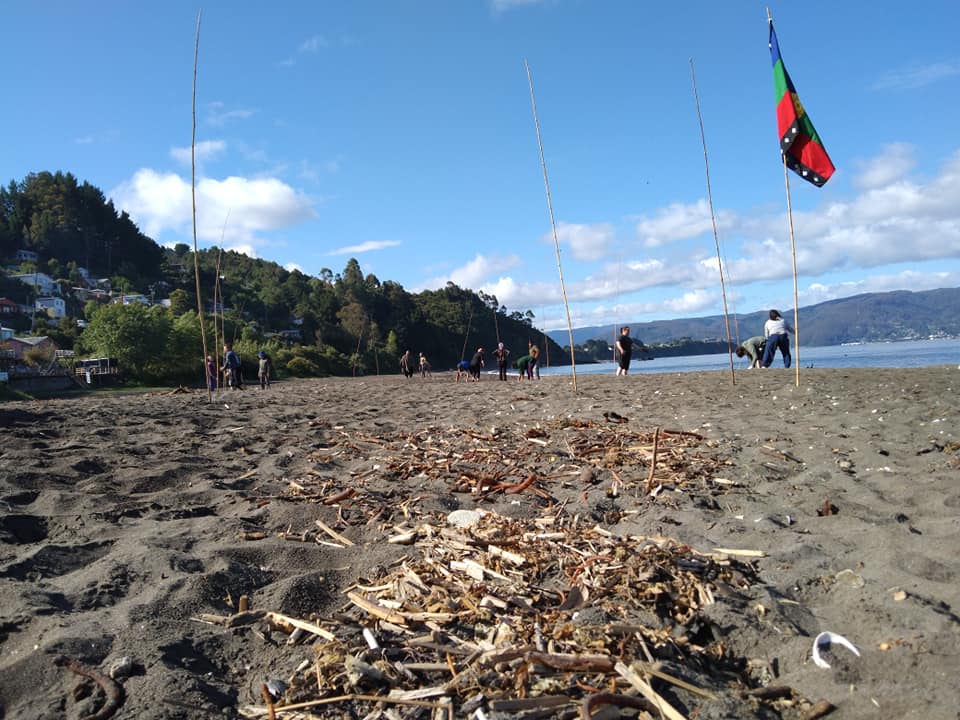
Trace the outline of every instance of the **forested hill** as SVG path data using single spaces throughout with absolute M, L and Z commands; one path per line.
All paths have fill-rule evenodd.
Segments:
M 918 292 L 902 291 L 863 294 L 800 308 L 799 316 L 803 341 L 807 346 L 824 346 L 852 342 L 871 342 L 926 338 L 932 336 L 960 336 L 960 287 Z M 695 341 L 726 339 L 726 331 L 723 315 L 705 317 L 630 323 L 631 334 L 648 345 L 688 338 Z M 746 314 L 737 314 L 735 323 L 731 316 L 731 332 L 738 326 L 740 339 L 763 334 L 763 326 L 768 317 L 768 310 Z M 612 342 L 613 326 L 594 326 L 574 329 L 574 342 L 581 344 L 592 338 L 602 338 Z M 567 331 L 551 331 L 550 336 L 561 342 L 569 342 Z M 793 323 L 793 309 L 779 308 L 784 316 Z
M 80 355 L 123 357 L 122 366 L 144 377 L 171 377 L 170 366 L 180 364 L 184 375 L 194 372 L 200 345 L 193 252 L 187 244 L 165 249 L 141 232 L 126 213 L 117 211 L 100 190 L 68 173 L 41 172 L 0 188 L 0 294 L 21 308 L 20 315 L 4 315 L 4 324 L 21 332 L 51 336 L 61 348 L 75 348 Z M 492 352 L 498 340 L 504 341 L 516 357 L 526 353 L 529 340 L 537 343 L 557 363 L 569 356 L 534 327 L 534 313 L 507 310 L 495 297 L 449 284 L 440 290 L 409 293 L 398 283 L 363 273 L 357 259 L 350 259 L 340 274 L 323 267 L 316 276 L 287 270 L 276 263 L 213 247 L 197 252 L 202 303 L 208 318 L 223 319 L 225 337 L 237 342 L 251 362 L 260 348 L 272 349 L 278 369 L 302 375 L 398 372 L 398 356 L 406 350 L 425 353 L 435 369 L 448 369 L 481 346 Z M 67 316 L 55 319 L 28 311 L 38 294 L 37 283 L 25 284 L 11 275 L 40 273 L 55 284 L 46 291 L 64 298 Z M 135 340 L 119 331 L 139 332 Z M 214 302 L 218 276 L 220 295 Z

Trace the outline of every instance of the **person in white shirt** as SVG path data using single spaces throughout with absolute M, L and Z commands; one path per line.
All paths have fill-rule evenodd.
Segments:
M 771 309 L 769 313 L 769 317 L 764 326 L 764 334 L 766 341 L 761 367 L 769 368 L 774 358 L 775 352 L 779 348 L 782 356 L 785 368 L 790 368 L 792 360 L 789 343 L 789 334 L 795 331 L 776 309 Z

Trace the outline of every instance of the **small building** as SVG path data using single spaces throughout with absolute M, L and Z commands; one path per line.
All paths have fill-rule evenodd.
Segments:
M 5 297 L 0 299 L 0 315 L 8 315 L 17 314 L 20 312 L 20 308 L 19 304 Z
M 23 359 L 26 353 L 34 349 L 38 349 L 44 351 L 50 351 L 51 357 L 58 348 L 52 339 L 47 336 L 40 336 L 36 337 L 13 337 L 6 340 L 6 344 L 13 354 L 16 359 Z
M 0 326 L 0 343 L 14 337 L 15 333 L 15 330 L 6 327 Z
M 59 297 L 41 297 L 36 299 L 35 304 L 35 310 L 44 312 L 50 317 L 54 319 L 59 319 L 66 316 L 66 304 L 63 298 Z
M 55 280 L 44 273 L 34 272 L 36 273 L 15 274 L 10 277 L 34 288 L 43 296 L 60 295 L 60 290 L 59 285 Z
M 150 299 L 142 294 L 130 294 L 126 295 L 121 295 L 118 301 L 124 305 L 141 304 L 147 306 L 151 305 Z

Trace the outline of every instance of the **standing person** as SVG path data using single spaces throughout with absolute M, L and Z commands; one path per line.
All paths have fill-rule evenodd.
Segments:
M 258 370 L 258 377 L 260 382 L 260 386 L 262 390 L 270 386 L 270 381 L 272 373 L 272 360 L 266 352 L 261 350 L 258 354 L 259 361 Z
M 627 376 L 631 360 L 633 342 L 629 335 L 631 329 L 627 326 L 621 327 L 621 334 L 615 343 L 616 349 L 619 353 L 619 362 L 617 370 L 617 376 Z
M 769 313 L 769 317 L 764 326 L 764 334 L 766 338 L 766 343 L 761 366 L 769 369 L 777 349 L 780 349 L 785 368 L 790 368 L 792 360 L 789 343 L 789 333 L 794 333 L 793 329 L 777 310 L 771 309 Z
M 740 359 L 746 355 L 750 358 L 750 364 L 748 369 L 751 369 L 760 367 L 764 352 L 764 348 L 766 340 L 763 336 L 755 336 L 746 340 L 736 348 L 735 353 Z
M 207 355 L 206 360 L 206 370 L 208 389 L 212 392 L 217 389 L 218 372 L 214 360 L 212 356 Z
M 224 364 L 222 368 L 225 380 L 225 384 L 234 389 L 242 389 L 242 376 L 241 361 L 238 355 L 233 349 L 232 344 L 226 343 L 223 348 L 224 354 Z
M 502 381 L 506 381 L 507 377 L 508 357 L 510 353 L 509 349 L 505 348 L 504 343 L 499 342 L 497 348 L 493 353 L 498 362 L 499 378 Z
M 479 382 L 481 369 L 485 367 L 484 348 L 479 347 L 473 356 L 469 364 L 469 368 L 472 381 Z
M 539 381 L 539 355 L 540 353 L 538 345 L 532 341 L 528 341 L 529 357 L 530 355 L 531 360 L 527 371 L 529 380 L 533 380 L 535 376 Z
M 400 367 L 403 374 L 408 379 L 412 377 L 414 373 L 413 362 L 410 350 L 406 350 L 400 360 Z
M 429 375 L 431 375 L 431 366 L 423 352 L 419 352 L 419 367 L 421 378 L 425 378 Z

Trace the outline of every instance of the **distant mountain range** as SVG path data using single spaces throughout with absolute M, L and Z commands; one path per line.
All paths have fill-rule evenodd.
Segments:
M 800 308 L 799 332 L 802 343 L 809 346 L 824 346 L 855 342 L 871 342 L 927 338 L 931 336 L 960 336 L 960 287 L 918 292 L 902 291 L 863 294 Z M 716 316 L 644 322 L 628 322 L 632 336 L 647 345 L 676 342 L 685 339 L 696 341 L 724 341 L 726 337 L 724 316 Z M 763 334 L 763 326 L 768 317 L 768 310 L 731 317 L 731 335 L 736 339 L 738 327 L 740 339 Z M 574 343 L 579 345 L 590 339 L 603 339 L 613 343 L 614 327 L 610 325 L 577 328 L 573 329 Z M 569 344 L 569 333 L 564 330 L 555 330 L 547 334 L 562 346 Z M 793 323 L 793 309 L 779 308 L 786 319 Z

